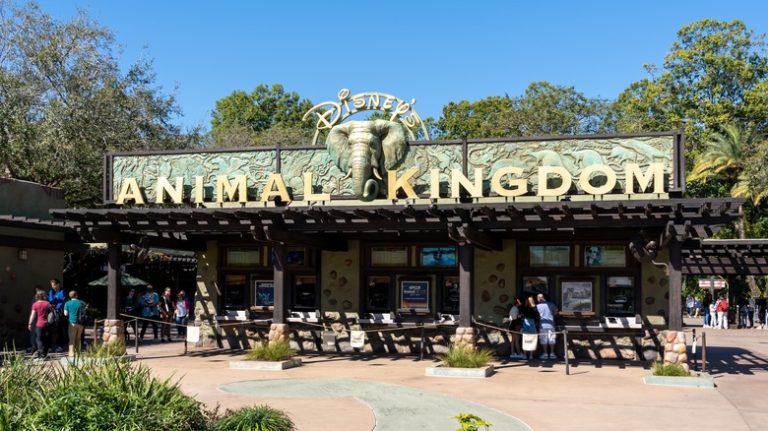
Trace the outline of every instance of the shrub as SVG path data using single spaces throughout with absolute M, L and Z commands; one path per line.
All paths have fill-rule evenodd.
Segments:
M 455 431 L 480 431 L 482 426 L 484 430 L 489 430 L 492 424 L 477 416 L 473 414 L 467 413 L 461 413 L 454 417 L 459 423 L 460 427 Z
M 277 361 L 282 361 L 295 356 L 296 351 L 291 348 L 289 343 L 285 341 L 278 341 L 269 343 L 257 345 L 251 351 L 247 353 L 246 358 L 248 360 Z
M 216 423 L 213 428 L 214 431 L 291 431 L 295 430 L 295 426 L 291 419 L 282 411 L 270 407 L 266 405 L 261 405 L 254 407 L 246 407 L 233 411 L 229 411 L 221 418 Z
M 15 360 L 5 364 L 0 371 L 0 430 L 74 430 L 83 431 L 156 429 L 166 431 L 199 431 L 208 429 L 209 419 L 201 404 L 182 393 L 177 384 L 168 380 L 159 380 L 151 377 L 147 368 L 108 360 L 99 365 L 86 364 L 82 366 L 71 365 L 64 368 L 55 363 L 38 364 L 27 360 Z
M 660 362 L 655 362 L 652 367 L 652 371 L 653 375 L 660 376 L 689 376 L 689 372 L 684 369 L 680 364 L 675 364 L 671 363 L 667 364 L 664 364 Z
M 452 345 L 447 352 L 441 356 L 442 364 L 448 367 L 463 368 L 480 368 L 486 366 L 493 358 L 493 354 L 491 351 L 484 349 L 474 350 Z
M 121 338 L 119 341 L 112 343 L 98 343 L 90 345 L 84 352 L 83 355 L 85 356 L 97 358 L 109 358 L 118 356 L 122 356 L 126 354 L 126 349 L 124 341 Z

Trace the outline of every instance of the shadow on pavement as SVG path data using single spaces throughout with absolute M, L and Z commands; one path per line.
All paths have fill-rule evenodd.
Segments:
M 728 374 L 751 375 L 768 370 L 768 360 L 755 354 L 748 350 L 736 347 L 713 347 L 707 346 L 707 369 L 711 375 Z

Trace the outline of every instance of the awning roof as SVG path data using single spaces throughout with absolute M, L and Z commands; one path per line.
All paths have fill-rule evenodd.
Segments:
M 693 275 L 768 275 L 768 239 L 706 239 L 698 241 L 689 241 L 683 244 L 682 251 L 682 270 L 684 274 Z

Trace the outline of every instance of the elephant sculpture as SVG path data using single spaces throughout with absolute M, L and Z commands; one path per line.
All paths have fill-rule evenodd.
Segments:
M 367 201 L 375 199 L 379 191 L 379 185 L 377 180 L 382 181 L 381 169 L 389 170 L 395 167 L 405 156 L 407 149 L 407 143 L 405 126 L 398 122 L 382 120 L 369 120 L 365 121 L 350 121 L 333 127 L 326 139 L 326 146 L 333 161 L 341 170 L 347 173 L 345 179 L 351 177 L 353 181 L 353 190 L 361 199 Z

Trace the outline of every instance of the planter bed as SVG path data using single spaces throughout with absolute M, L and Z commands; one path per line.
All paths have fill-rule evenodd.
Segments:
M 132 362 L 136 360 L 136 354 L 127 354 L 125 355 L 118 356 L 103 358 L 105 357 L 93 357 L 83 356 L 69 357 L 67 356 L 60 358 L 59 362 L 63 365 L 87 365 L 85 364 L 102 365 L 108 361 L 128 362 Z
M 278 371 L 303 365 L 301 359 L 289 359 L 282 361 L 252 361 L 248 360 L 240 361 L 229 361 L 229 369 L 246 369 L 257 370 Z
M 678 377 L 678 376 L 654 376 L 651 371 L 646 370 L 643 380 L 645 384 L 650 385 L 679 386 L 685 387 L 706 388 L 713 388 L 715 387 L 713 378 L 708 374 L 699 373 L 689 376 Z
M 458 368 L 439 366 L 426 368 L 425 375 L 429 377 L 444 377 L 467 378 L 487 378 L 494 374 L 494 365 L 489 365 L 481 368 Z

